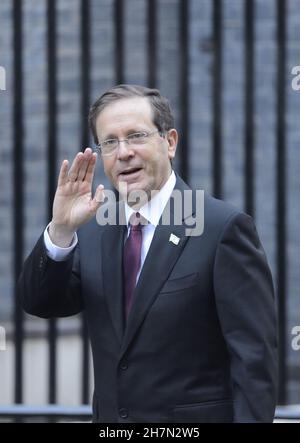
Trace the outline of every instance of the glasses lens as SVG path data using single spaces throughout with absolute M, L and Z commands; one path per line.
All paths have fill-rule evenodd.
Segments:
M 128 142 L 131 144 L 137 144 L 135 145 L 146 143 L 149 136 L 149 134 L 145 132 L 140 132 L 138 133 L 130 134 L 128 137 Z
M 105 141 L 100 144 L 101 151 L 104 155 L 112 152 L 117 148 L 118 144 L 118 140 L 116 139 L 110 139 Z

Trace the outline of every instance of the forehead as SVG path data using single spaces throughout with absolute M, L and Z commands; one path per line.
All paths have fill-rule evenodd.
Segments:
M 153 118 L 151 106 L 147 98 L 143 97 L 135 97 L 133 98 L 126 98 L 115 101 L 106 106 L 97 117 L 96 124 L 97 133 L 103 135 L 113 134 L 117 132 L 139 129 L 153 128 Z

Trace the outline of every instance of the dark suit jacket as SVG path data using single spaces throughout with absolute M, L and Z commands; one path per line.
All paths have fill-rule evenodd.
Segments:
M 252 219 L 234 207 L 205 194 L 205 226 L 202 236 L 185 236 L 185 225 L 170 226 L 158 225 L 156 230 L 135 291 L 135 301 L 125 328 L 122 297 L 122 254 L 125 226 L 99 226 L 94 219 L 78 230 L 79 243 L 74 253 L 65 262 L 55 262 L 47 256 L 42 235 L 25 263 L 19 282 L 19 291 L 23 307 L 28 313 L 46 318 L 73 315 L 84 309 L 87 315 L 94 362 L 95 386 L 93 401 L 93 420 L 100 422 L 268 422 L 273 420 L 276 398 L 277 357 L 276 350 L 276 322 L 271 274 Z M 176 189 L 188 189 L 187 185 L 177 176 Z M 181 239 L 177 246 L 168 240 L 172 232 Z

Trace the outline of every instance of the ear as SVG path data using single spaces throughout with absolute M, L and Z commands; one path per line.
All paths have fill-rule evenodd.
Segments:
M 178 134 L 176 130 L 177 129 L 172 129 L 168 131 L 166 138 L 168 145 L 168 155 L 169 159 L 173 159 L 175 157 L 178 140 Z

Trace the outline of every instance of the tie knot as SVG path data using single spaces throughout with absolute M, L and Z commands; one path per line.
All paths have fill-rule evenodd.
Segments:
M 141 230 L 143 226 L 143 225 L 147 224 L 147 221 L 143 218 L 139 212 L 136 212 L 131 215 L 129 222 L 131 229 L 132 230 L 136 231 L 137 230 Z

